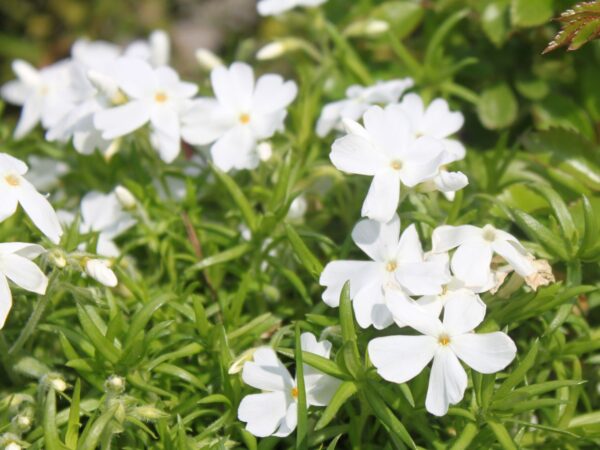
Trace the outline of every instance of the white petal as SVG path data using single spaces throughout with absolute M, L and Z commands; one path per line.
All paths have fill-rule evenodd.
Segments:
M 445 156 L 443 162 L 445 164 L 464 159 L 466 154 L 466 149 L 462 143 L 454 139 L 442 139 L 443 144 L 445 149 L 444 152 Z
M 107 261 L 98 259 L 91 259 L 86 262 L 85 269 L 86 273 L 92 278 L 102 284 L 108 287 L 114 287 L 118 285 L 118 280 L 115 274 L 111 269 Z
M 386 170 L 377 173 L 373 178 L 369 190 L 362 206 L 361 215 L 368 218 L 382 222 L 387 222 L 391 220 L 396 212 L 399 203 L 400 193 L 400 182 L 399 177 L 396 171 Z
M 401 158 L 404 148 L 411 144 L 410 124 L 409 120 L 403 110 L 396 105 L 391 105 L 383 109 L 378 106 L 370 107 L 363 117 L 366 129 L 377 146 L 384 151 L 388 159 Z
M 43 109 L 43 102 L 38 96 L 32 96 L 27 99 L 22 108 L 20 118 L 14 132 L 15 139 L 19 139 L 23 137 L 27 134 L 37 125 L 41 118 Z
M 421 132 L 422 121 L 424 114 L 424 106 L 423 102 L 421 98 L 418 94 L 412 93 L 407 93 L 402 99 L 400 105 L 404 111 L 405 111 L 411 122 L 413 130 L 413 132 Z
M 17 105 L 23 105 L 30 93 L 30 87 L 26 85 L 19 80 L 13 80 L 6 83 L 1 87 L 0 91 L 0 95 L 3 99 L 9 103 Z
M 383 223 L 369 219 L 364 219 L 357 223 L 352 232 L 352 237 L 357 246 L 374 261 L 385 262 L 395 257 L 396 250 L 398 243 L 400 228 L 400 219 L 396 213 L 390 221 Z
M 46 291 L 48 280 L 44 274 L 35 263 L 24 257 L 13 254 L 5 254 L 0 259 L 0 271 L 13 282 L 23 289 L 43 295 Z
M 285 418 L 288 406 L 285 394 L 281 392 L 272 392 L 268 393 L 254 394 L 245 396 L 240 403 L 238 411 L 238 418 L 240 421 L 247 422 L 246 429 L 252 434 L 259 437 L 265 437 L 273 434 Z
M 242 378 L 245 383 L 258 389 L 270 391 L 278 391 L 285 392 L 293 387 L 293 381 L 288 371 L 271 348 L 264 347 L 256 350 L 254 354 L 254 361 L 246 362 L 243 367 Z
M 15 172 L 20 175 L 24 175 L 28 170 L 27 165 L 22 161 L 6 153 L 0 153 L 0 172 Z
M 1 330 L 4 326 L 9 313 L 12 306 L 12 297 L 9 285 L 7 280 L 5 276 L 0 272 L 0 328 Z
M 18 200 L 12 191 L 12 189 L 7 186 L 4 186 L 0 180 L 0 197 L 3 201 L 0 201 L 0 223 L 15 213 L 18 205 Z
M 240 113 L 246 113 L 250 112 L 253 93 L 254 89 L 254 75 L 251 66 L 244 63 L 236 62 L 228 68 L 221 66 L 214 69 L 211 74 L 211 79 L 213 88 L 215 95 L 220 103 Z
M 386 159 L 381 153 L 377 151 L 370 141 L 361 136 L 354 134 L 350 134 L 336 140 L 332 146 L 332 150 L 329 156 L 331 161 L 336 168 L 342 171 L 349 173 L 363 175 L 374 175 L 382 169 L 386 167 Z
M 491 272 L 490 265 L 492 257 L 492 249 L 490 244 L 482 239 L 469 241 L 460 245 L 453 255 L 451 262 L 451 268 L 454 275 L 461 280 L 468 286 L 482 286 L 487 283 Z
M 272 435 L 279 437 L 285 437 L 292 433 L 295 429 L 297 425 L 297 411 L 298 407 L 297 402 L 293 401 L 294 402 L 289 403 L 285 416 L 276 432 Z
M 25 243 L 19 242 L 11 242 L 7 243 L 0 243 L 0 255 L 12 254 L 16 254 L 22 257 L 29 259 L 33 259 L 40 255 L 40 254 L 45 253 L 45 249 L 41 246 L 36 244 Z
M 359 290 L 353 299 L 353 307 L 356 320 L 361 328 L 367 328 L 374 323 L 374 319 L 379 319 L 377 324 L 382 325 L 382 322 L 388 322 L 387 325 L 391 324 L 393 320 L 384 300 L 381 280 L 374 280 Z M 381 306 L 386 310 L 388 318 L 382 317 Z M 376 314 L 381 316 L 377 318 Z
M 258 2 L 257 7 L 259 14 L 263 16 L 278 15 L 296 6 L 296 0 L 262 0 Z
M 399 264 L 395 273 L 395 277 L 399 284 L 405 288 L 412 295 L 432 295 L 441 293 L 443 285 L 449 282 L 451 278 L 446 268 L 446 264 L 435 261 L 430 261 L 426 262 L 411 262 Z
M 211 150 L 211 155 L 216 166 L 223 171 L 227 172 L 232 169 L 253 169 L 258 165 L 259 161 L 255 151 L 256 143 L 254 138 L 246 126 L 236 126 L 227 132 L 212 145 Z
M 316 125 L 316 132 L 319 137 L 324 137 L 335 127 L 339 125 L 342 116 L 342 112 L 347 104 L 351 102 L 350 100 L 343 100 L 341 101 L 333 102 L 325 105 L 322 110 Z M 359 117 L 354 117 L 353 120 L 355 120 Z
M 439 139 L 444 138 L 458 131 L 462 126 L 464 122 L 464 116 L 459 112 L 450 112 L 448 104 L 444 99 L 435 99 L 428 107 L 425 113 L 423 121 L 423 132 L 426 134 Z
M 63 231 L 55 211 L 51 205 L 45 197 L 36 191 L 34 187 L 22 178 L 20 187 L 15 190 L 18 200 L 22 207 L 36 227 L 54 243 L 58 244 L 63 233 Z
M 305 381 L 307 400 L 308 405 L 319 406 L 327 406 L 341 383 L 341 380 L 325 374 L 314 374 L 310 373 L 305 375 Z
M 123 105 L 97 112 L 94 117 L 94 125 L 103 132 L 102 137 L 107 140 L 109 140 L 131 133 L 144 125 L 149 121 L 151 112 L 150 104 L 145 101 L 133 101 Z
M 386 380 L 397 383 L 403 383 L 417 376 L 432 359 L 437 347 L 437 342 L 435 338 L 428 336 L 388 336 L 371 340 L 368 345 L 368 354 L 379 375 Z
M 521 250 L 514 245 L 512 241 L 505 241 L 497 240 L 492 243 L 493 250 L 504 258 L 517 273 L 523 277 L 527 277 L 535 272 L 535 268 L 528 257 L 526 252 Z
M 404 230 L 399 240 L 395 254 L 397 260 L 404 262 L 423 262 L 423 254 L 422 245 L 415 226 L 416 225 L 412 224 Z
M 440 315 L 444 306 L 444 302 L 439 295 L 429 295 L 419 298 L 416 302 L 418 305 L 427 311 L 433 316 L 439 318 Z
M 436 253 L 448 251 L 458 246 L 471 239 L 481 237 L 482 233 L 480 228 L 471 225 L 451 226 L 446 224 L 435 229 L 432 236 L 432 243 L 433 247 L 432 251 Z
M 319 284 L 327 288 L 322 295 L 323 301 L 329 306 L 334 307 L 338 306 L 342 289 L 346 281 L 350 281 L 350 295 L 353 299 L 358 292 L 368 285 L 378 282 L 381 287 L 382 280 L 382 271 L 381 264 L 368 261 L 349 261 L 341 260 L 328 263 L 321 274 Z
M 122 90 L 130 97 L 134 99 L 148 99 L 154 94 L 158 87 L 157 77 L 151 66 L 144 60 L 137 58 L 120 58 L 114 65 L 112 74 Z
M 230 112 L 228 112 L 214 99 L 203 98 L 192 101 L 189 107 L 182 117 L 182 135 L 184 140 L 190 144 L 199 145 L 205 145 L 213 142 L 222 136 L 236 124 Z
M 444 329 L 439 319 L 431 314 L 428 310 L 422 308 L 414 301 L 397 290 L 388 290 L 385 297 L 387 305 L 395 319 L 413 328 L 423 334 L 437 338 L 442 333 Z
M 508 366 L 513 360 L 516 354 L 516 347 L 513 341 L 505 333 L 499 332 L 481 334 L 469 333 L 452 338 L 450 342 L 451 347 L 459 358 L 476 371 L 487 374 L 498 372 Z
M 12 67 L 13 71 L 21 81 L 28 85 L 33 86 L 38 85 L 41 81 L 40 72 L 34 67 L 29 63 L 23 60 L 18 59 L 12 62 Z
M 181 147 L 179 134 L 173 135 L 165 133 L 159 130 L 153 129 L 151 135 L 152 146 L 157 150 L 162 160 L 168 164 L 174 161 L 180 153 Z
M 442 416 L 447 413 L 449 405 L 458 403 L 462 400 L 467 384 L 467 375 L 454 353 L 448 347 L 439 347 L 434 358 L 431 372 L 426 400 L 426 410 L 437 416 Z
M 252 112 L 257 112 L 260 114 L 269 114 L 286 108 L 295 98 L 297 94 L 297 86 L 295 82 L 291 81 L 285 82 L 283 78 L 279 75 L 271 74 L 267 74 L 260 77 L 257 81 L 253 96 L 252 105 Z
M 150 63 L 156 67 L 167 65 L 170 57 L 170 41 L 167 33 L 162 30 L 154 30 L 149 37 L 149 41 L 151 53 L 150 58 Z
M 476 328 L 483 320 L 485 316 L 486 308 L 485 304 L 478 295 L 466 289 L 462 289 L 449 294 L 445 306 L 443 323 L 444 327 L 451 336 L 456 336 L 470 332 Z
M 468 185 L 468 178 L 461 172 L 448 172 L 443 170 L 434 178 L 434 182 L 438 190 L 442 192 L 454 192 L 463 188 Z

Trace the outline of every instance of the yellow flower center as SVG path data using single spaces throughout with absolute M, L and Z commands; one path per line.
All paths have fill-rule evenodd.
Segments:
M 5 180 L 9 185 L 14 187 L 19 186 L 20 182 L 19 178 L 15 175 L 11 174 L 5 176 Z
M 390 165 L 394 170 L 398 170 L 402 169 L 403 165 L 401 161 L 399 161 L 395 160 L 390 163 Z
M 490 225 L 486 225 L 483 229 L 483 238 L 489 242 L 493 242 L 496 238 L 495 233 L 495 229 L 494 227 Z
M 245 125 L 249 123 L 250 121 L 250 115 L 246 113 L 242 113 L 241 115 L 240 113 L 239 120 L 240 122 Z
M 386 270 L 389 272 L 393 272 L 397 269 L 397 265 L 396 261 L 391 261 L 386 264 Z
M 157 92 L 155 95 L 155 101 L 159 103 L 163 103 L 167 101 L 168 97 L 167 96 L 164 92 L 160 91 L 162 92 Z
M 298 389 L 295 387 L 294 386 L 291 390 L 291 394 L 294 399 L 297 399 L 298 397 Z
M 450 337 L 447 335 L 441 335 L 438 339 L 438 343 L 443 346 L 447 346 L 450 342 Z

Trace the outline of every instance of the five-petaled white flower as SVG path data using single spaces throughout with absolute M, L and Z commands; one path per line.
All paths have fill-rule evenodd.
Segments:
M 399 105 L 390 105 L 383 109 L 378 106 L 371 107 L 363 116 L 364 127 L 349 119 L 343 119 L 348 134 L 334 142 L 329 158 L 337 168 L 348 173 L 373 176 L 372 182 L 362 207 L 362 215 L 381 222 L 386 222 L 392 219 L 400 200 L 400 184 L 412 187 L 436 176 L 443 161 L 444 145 L 440 140 L 426 136 L 415 136 L 412 131 L 410 119 Z
M 353 230 L 352 237 L 357 246 L 370 257 L 373 261 L 355 261 L 347 260 L 329 262 L 320 276 L 320 284 L 326 288 L 322 295 L 324 302 L 333 307 L 338 306 L 342 288 L 346 281 L 350 281 L 350 292 L 357 322 L 361 327 L 366 328 L 372 325 L 381 330 L 393 322 L 392 316 L 386 304 L 386 294 L 390 291 L 397 291 L 399 295 L 434 295 L 442 292 L 442 285 L 450 281 L 450 277 L 447 267 L 447 262 L 439 258 L 425 260 L 420 240 L 415 227 L 411 225 L 400 235 L 400 219 L 396 214 L 388 224 L 367 219 L 360 221 Z
M 216 99 L 204 98 L 194 100 L 183 118 L 182 135 L 185 141 L 195 145 L 207 145 L 212 143 L 211 154 L 216 166 L 225 172 L 234 169 L 253 169 L 259 164 L 259 157 L 256 149 L 258 141 L 269 138 L 279 131 L 283 130 L 283 123 L 287 113 L 286 108 L 296 97 L 297 87 L 294 81 L 285 81 L 281 76 L 274 74 L 262 75 L 255 83 L 253 70 L 248 64 L 236 62 L 228 68 L 221 66 L 214 69 L 211 74 L 211 80 Z
M 492 255 L 496 253 L 503 257 L 516 272 L 523 277 L 531 276 L 535 271 L 528 253 L 515 237 L 505 231 L 499 230 L 488 224 L 482 228 L 470 225 L 453 226 L 445 225 L 435 229 L 432 236 L 432 252 L 446 252 L 457 247 L 451 260 L 452 273 L 469 287 L 477 288 L 493 284 L 491 267 Z
M 22 176 L 27 172 L 28 168 L 24 162 L 5 153 L 0 153 L 0 222 L 13 215 L 20 203 L 23 209 L 37 228 L 57 245 L 63 232 L 55 211 L 46 198 L 36 190 L 34 186 Z
M 375 338 L 368 345 L 368 354 L 380 376 L 386 380 L 397 383 L 404 383 L 418 375 L 433 358 L 433 360 L 425 406 L 430 413 L 440 416 L 446 414 L 448 407 L 461 401 L 467 386 L 467 375 L 459 359 L 476 371 L 487 374 L 502 370 L 514 359 L 516 352 L 516 345 L 505 333 L 499 332 L 477 334 L 472 331 L 483 321 L 486 308 L 484 303 L 477 297 L 469 296 L 455 296 L 445 305 L 443 322 L 411 300 L 400 296 L 393 301 L 392 312 L 423 335 L 400 335 Z
M 150 122 L 152 126 L 152 142 L 163 160 L 168 163 L 172 162 L 178 155 L 180 151 L 180 115 L 189 99 L 195 95 L 198 87 L 194 84 L 180 81 L 178 74 L 170 67 L 162 66 L 154 69 L 146 62 L 140 59 L 132 58 L 121 58 L 114 63 L 112 71 L 112 76 L 120 88 L 130 99 L 127 103 L 105 110 L 96 112 L 94 119 L 94 125 L 103 132 L 102 137 L 107 140 L 113 139 L 130 133 Z
M 316 7 L 326 2 L 328 0 L 260 0 L 257 5 L 258 13 L 263 16 L 278 15 L 299 6 L 308 7 Z
M 278 358 L 274 350 L 267 347 L 261 347 L 254 352 L 254 361 L 249 361 L 244 364 L 242 378 L 246 384 L 264 391 L 263 393 L 248 395 L 242 399 L 238 411 L 238 417 L 242 422 L 247 422 L 246 429 L 255 436 L 263 437 L 272 435 L 281 437 L 289 435 L 297 426 L 297 403 L 298 391 L 296 382 Z M 339 385 L 340 381 L 305 364 L 304 369 L 304 377 L 307 405 L 320 406 L 327 405 Z M 303 333 L 301 337 L 301 349 L 329 359 L 331 344 L 326 340 L 318 342 L 315 336 L 310 333 Z
M 68 88 L 70 81 L 70 61 L 60 61 L 52 65 L 39 70 L 23 60 L 16 60 L 12 63 L 12 67 L 18 79 L 9 82 L 2 86 L 0 94 L 7 102 L 22 106 L 21 116 L 13 135 L 17 139 L 22 138 L 34 128 L 40 120 L 45 128 L 49 128 L 60 122 L 72 107 L 73 101 Z
M 330 103 L 324 106 L 316 126 L 316 132 L 321 137 L 325 137 L 333 128 L 343 130 L 342 123 L 342 119 L 358 120 L 367 111 L 369 107 L 378 104 L 386 105 L 397 102 L 403 93 L 408 89 L 412 87 L 414 83 L 412 79 L 408 78 L 392 80 L 383 82 L 379 82 L 371 86 L 366 87 L 358 85 L 352 85 L 346 91 L 346 99 Z
M 12 297 L 8 279 L 25 290 L 40 294 L 44 294 L 46 291 L 48 280 L 44 274 L 32 260 L 46 251 L 39 245 L 18 242 L 0 243 L 0 330 L 4 325 L 7 317 L 12 305 Z

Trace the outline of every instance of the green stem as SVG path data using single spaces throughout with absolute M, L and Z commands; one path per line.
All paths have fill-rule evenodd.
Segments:
M 41 296 L 27 322 L 17 339 L 8 351 L 8 356 L 13 356 L 19 352 L 34 332 L 51 298 L 53 283 L 57 275 L 56 271 L 50 276 L 49 283 L 50 288 L 49 288 L 45 295 Z
M 390 43 L 393 51 L 398 57 L 406 66 L 410 74 L 416 81 L 420 81 L 423 75 L 423 69 L 417 60 L 408 50 L 401 41 L 390 31 L 388 34 Z

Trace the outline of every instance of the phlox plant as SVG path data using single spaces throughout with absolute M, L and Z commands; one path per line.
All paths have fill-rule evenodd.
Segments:
M 0 90 L 0 276 L 0 448 L 61 450 L 124 449 L 493 449 L 584 449 L 600 447 L 598 297 L 600 208 L 600 90 L 597 83 L 600 49 L 591 31 L 577 31 L 588 45 L 569 56 L 556 49 L 568 42 L 559 33 L 546 56 L 540 55 L 558 28 L 549 21 L 566 2 L 547 0 L 426 1 L 259 0 L 256 5 L 258 29 L 250 35 L 232 32 L 233 47 L 218 54 L 203 48 L 196 50 L 197 70 L 179 72 L 179 59 L 166 30 L 127 43 L 78 38 L 61 58 L 40 67 L 23 57 L 10 62 L 12 73 Z M 560 17 L 582 19 L 596 5 L 583 5 Z M 569 51 L 583 46 L 574 36 Z

